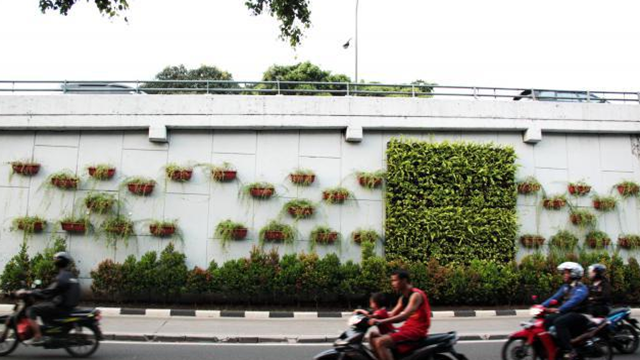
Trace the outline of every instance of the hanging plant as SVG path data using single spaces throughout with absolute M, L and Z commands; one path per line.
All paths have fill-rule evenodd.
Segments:
M 317 226 L 310 232 L 310 245 L 312 251 L 314 250 L 317 244 L 322 244 L 329 245 L 337 243 L 340 241 L 340 234 L 336 231 L 329 227 L 325 226 Z
M 363 242 L 375 243 L 380 237 L 378 233 L 374 230 L 368 229 L 358 229 L 353 232 L 352 231 L 351 237 L 354 242 L 358 244 L 365 243 Z
M 41 165 L 40 163 L 29 161 L 21 162 L 23 161 L 13 161 L 11 163 L 12 173 L 21 175 L 26 176 L 34 176 L 39 172 Z
M 93 178 L 97 180 L 103 181 L 108 180 L 113 178 L 116 172 L 116 168 L 111 166 L 107 164 L 98 164 L 87 167 L 88 174 Z
M 168 179 L 178 182 L 185 182 L 189 181 L 192 177 L 193 173 L 193 167 L 185 167 L 177 165 L 172 163 L 165 166 L 165 172 Z
M 545 241 L 545 238 L 539 235 L 535 234 L 525 234 L 520 237 L 520 241 L 525 248 L 537 248 L 542 247 Z
M 612 210 L 616 208 L 617 202 L 616 198 L 612 196 L 594 196 L 593 199 L 593 207 L 597 210 L 604 212 L 607 212 Z
M 295 199 L 289 201 L 284 205 L 284 209 L 295 219 L 305 219 L 311 217 L 314 213 L 315 209 L 315 205 L 310 201 L 306 199 Z
M 275 193 L 275 188 L 272 184 L 265 182 L 255 182 L 247 185 L 243 186 L 242 191 L 243 193 L 248 195 L 255 199 L 261 200 L 265 200 L 271 198 Z
M 284 224 L 273 220 L 261 229 L 259 234 L 259 238 L 261 245 L 265 242 L 283 242 L 287 244 L 291 244 L 295 238 L 295 229 L 290 225 Z
M 591 186 L 582 181 L 574 183 L 569 183 L 568 188 L 568 190 L 571 195 L 578 196 L 584 196 L 590 193 L 591 189 Z
M 559 210 L 565 207 L 567 203 L 566 197 L 563 195 L 554 195 L 556 196 L 546 197 L 543 200 L 543 207 L 548 210 Z
M 550 247 L 555 249 L 567 251 L 573 251 L 577 247 L 579 240 L 574 234 L 569 231 L 565 230 L 561 230 L 553 236 L 551 238 L 549 243 Z
M 537 180 L 537 179 L 531 176 L 530 176 L 517 183 L 517 189 L 519 194 L 526 195 L 536 193 L 541 190 L 541 185 Z
M 62 230 L 69 233 L 78 234 L 84 234 L 89 229 L 91 225 L 89 219 L 86 217 L 82 217 L 68 216 L 60 220 L 60 225 Z
M 151 234 L 156 237 L 169 237 L 175 234 L 177 229 L 177 221 L 173 220 L 174 221 L 153 221 L 149 226 L 149 230 Z
M 80 180 L 79 177 L 68 171 L 62 171 L 50 175 L 47 179 L 47 183 L 54 187 L 65 190 L 77 189 Z
M 291 182 L 296 185 L 301 186 L 310 186 L 315 180 L 316 176 L 314 172 L 310 170 L 302 169 L 297 169 L 296 171 L 292 172 L 289 176 Z
M 26 234 L 30 234 L 42 232 L 46 226 L 47 222 L 43 218 L 36 216 L 25 216 L 13 219 L 12 224 L 12 230 L 21 230 Z
M 231 182 L 237 178 L 237 170 L 233 166 L 233 165 L 225 161 L 222 165 L 206 165 L 207 169 L 209 169 L 212 179 L 217 182 Z
M 586 235 L 586 239 L 585 241 L 588 246 L 593 249 L 602 249 L 606 248 L 611 244 L 611 240 L 609 236 L 605 232 L 597 230 L 593 230 Z
M 248 233 L 248 228 L 244 224 L 240 223 L 228 219 L 219 223 L 216 227 L 215 236 L 220 239 L 222 244 L 223 248 L 227 246 L 228 242 L 233 240 L 236 241 L 245 239 Z
M 116 202 L 115 196 L 109 193 L 90 193 L 84 198 L 84 203 L 87 208 L 90 212 L 104 214 L 110 212 Z
M 617 184 L 615 186 L 622 197 L 626 198 L 634 196 L 637 196 L 640 190 L 640 184 L 639 186 L 636 182 L 630 181 L 625 181 Z
M 385 178 L 386 172 L 382 170 L 372 172 L 357 172 L 357 178 L 360 185 L 365 188 L 372 189 L 377 188 L 381 186 Z
M 620 248 L 627 249 L 627 250 L 640 248 L 640 235 L 624 234 L 620 234 L 618 240 L 618 245 Z
M 105 220 L 101 225 L 100 229 L 103 234 L 104 233 L 109 244 L 115 245 L 118 240 L 124 240 L 127 245 L 128 243 L 128 238 L 134 234 L 134 225 L 132 221 L 127 218 L 121 215 Z
M 333 188 L 330 188 L 323 191 L 323 199 L 326 203 L 333 204 L 342 204 L 348 199 L 352 197 L 352 193 L 347 189 L 343 187 L 337 187 Z
M 570 221 L 575 225 L 582 228 L 592 227 L 596 225 L 596 217 L 591 211 L 584 209 L 572 209 L 570 213 Z
M 156 182 L 155 180 L 143 177 L 133 177 L 125 180 L 125 184 L 127 187 L 130 193 L 140 196 L 147 196 L 151 194 L 155 188 Z

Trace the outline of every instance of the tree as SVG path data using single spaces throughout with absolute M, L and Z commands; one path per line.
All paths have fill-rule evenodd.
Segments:
M 214 84 L 203 82 L 195 83 L 173 82 L 162 82 L 162 80 L 173 80 L 177 81 L 192 80 L 199 80 L 203 81 L 210 80 L 217 80 L 232 81 L 233 77 L 231 73 L 221 70 L 214 66 L 203 65 L 195 69 L 188 69 L 182 64 L 177 66 L 167 66 L 153 78 L 157 81 L 142 84 L 141 88 L 146 89 L 145 92 L 153 94 L 180 93 L 188 94 L 199 93 L 207 93 L 208 89 L 233 88 L 238 88 L 238 86 L 232 83 L 214 83 Z M 149 90 L 147 89 L 164 89 L 162 88 L 181 89 L 186 89 L 177 91 Z M 233 91 L 215 91 L 215 93 L 236 93 Z M 187 90 L 189 89 L 199 89 L 197 90 Z
M 288 41 L 292 47 L 298 46 L 301 42 L 305 29 L 309 28 L 311 23 L 310 18 L 309 0 L 245 0 L 245 4 L 255 17 L 266 12 L 280 22 L 280 38 L 284 41 Z M 125 12 L 129 7 L 128 0 L 87 0 L 87 2 L 93 1 L 101 14 L 111 17 L 117 16 Z M 42 12 L 44 13 L 49 10 L 56 11 L 63 15 L 67 15 L 69 11 L 79 0 L 40 0 L 39 5 Z
M 322 68 L 309 62 L 303 62 L 295 65 L 284 66 L 282 65 L 274 65 L 267 69 L 263 75 L 262 81 L 273 81 L 288 82 L 292 81 L 305 82 L 321 82 L 344 83 L 352 82 L 348 76 L 341 74 L 333 74 L 329 71 L 320 69 Z M 262 84 L 258 85 L 253 89 L 277 89 L 279 87 L 283 94 L 296 95 L 314 95 L 316 90 L 339 90 L 330 94 L 333 95 L 346 95 L 346 85 L 335 84 L 331 85 L 309 84 L 290 84 L 282 83 L 280 84 Z M 329 93 L 321 93 L 321 95 L 329 95 Z M 291 90 L 303 90 L 301 91 L 289 91 Z

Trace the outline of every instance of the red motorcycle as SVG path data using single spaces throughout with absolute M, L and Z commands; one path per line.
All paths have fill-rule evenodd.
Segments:
M 510 335 L 502 350 L 502 360 L 561 360 L 564 355 L 558 347 L 553 326 L 548 332 L 544 327 L 544 318 L 550 313 L 547 308 L 540 305 L 535 305 L 529 310 L 534 319 L 521 323 L 523 329 Z M 578 359 L 588 359 L 611 360 L 613 355 L 611 346 L 607 339 L 608 324 L 606 319 L 595 319 L 586 333 L 572 339 L 572 344 L 578 355 Z

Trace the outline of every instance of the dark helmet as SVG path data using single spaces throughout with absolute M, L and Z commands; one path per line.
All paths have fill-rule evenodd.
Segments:
M 590 273 L 591 271 L 595 276 L 595 278 L 602 278 L 605 274 L 606 270 L 606 266 L 602 264 L 596 263 L 598 264 L 591 264 L 588 269 Z
M 72 262 L 73 260 L 71 256 L 66 252 L 59 252 L 54 255 L 54 263 L 57 268 L 65 268 L 69 266 Z

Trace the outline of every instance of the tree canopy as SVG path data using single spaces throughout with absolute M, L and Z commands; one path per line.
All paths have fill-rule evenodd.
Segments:
M 219 80 L 232 81 L 233 77 L 231 73 L 221 70 L 214 66 L 203 65 L 198 68 L 192 69 L 188 69 L 182 64 L 177 66 L 167 66 L 162 71 L 155 75 L 154 79 L 160 82 L 152 82 L 146 83 L 141 86 L 148 93 L 160 94 L 167 93 L 206 93 L 208 88 L 230 88 L 237 87 L 233 84 L 227 84 L 223 83 L 209 84 L 205 82 L 197 83 L 163 82 L 161 80 L 171 80 L 175 81 L 192 80 Z M 147 90 L 150 89 L 164 89 L 186 89 L 182 91 Z M 232 91 L 226 92 L 215 91 L 218 93 L 233 93 Z M 191 91 L 187 89 L 200 89 Z

